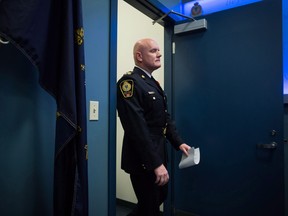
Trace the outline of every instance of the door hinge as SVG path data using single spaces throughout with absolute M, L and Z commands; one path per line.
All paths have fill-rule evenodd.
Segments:
M 175 54 L 176 45 L 175 42 L 172 42 L 172 54 Z

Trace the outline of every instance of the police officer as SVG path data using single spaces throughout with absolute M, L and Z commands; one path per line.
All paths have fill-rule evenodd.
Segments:
M 117 107 L 120 120 L 124 130 L 124 134 L 122 151 L 121 168 L 130 175 L 131 182 L 138 201 L 137 206 L 129 215 L 153 216 L 160 215 L 159 207 L 167 197 L 169 176 L 167 169 L 167 153 L 166 146 L 167 138 L 176 150 L 181 150 L 187 155 L 190 148 L 179 136 L 167 110 L 167 104 L 165 94 L 158 82 L 152 76 L 152 72 L 161 67 L 161 54 L 157 42 L 152 39 L 147 38 L 137 41 L 134 47 L 133 52 L 135 64 L 133 71 L 126 74 L 117 82 Z

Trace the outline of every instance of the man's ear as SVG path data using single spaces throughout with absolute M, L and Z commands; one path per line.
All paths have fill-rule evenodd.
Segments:
M 138 62 L 142 62 L 142 53 L 141 52 L 137 52 L 136 55 L 136 59 L 137 57 Z

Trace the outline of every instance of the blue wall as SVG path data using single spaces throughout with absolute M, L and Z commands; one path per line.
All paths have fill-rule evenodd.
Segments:
M 283 24 L 283 64 L 284 82 L 284 94 L 288 94 L 288 1 L 286 0 L 282 0 L 282 5 L 283 21 L 282 26 Z
M 29 61 L 16 48 L 10 45 L 0 45 L 0 97 L 1 101 L 0 116 L 0 162 L 1 166 L 0 185 L 0 216 L 36 215 L 47 216 L 52 216 L 54 145 L 55 116 L 56 108 L 54 99 L 41 88 L 38 83 L 38 73 Z M 90 100 L 98 100 L 100 105 L 99 121 L 88 121 L 89 169 L 89 216 L 108 215 L 108 148 L 111 141 L 108 136 L 109 130 L 113 125 L 108 126 L 109 116 L 109 78 L 111 81 L 109 62 L 110 12 L 110 1 L 94 0 L 82 0 L 85 37 L 87 108 Z
M 288 186 L 286 182 L 287 182 L 288 178 L 288 165 L 287 167 L 288 161 L 288 127 L 288 104 L 285 104 L 284 109 L 284 140 L 287 140 L 284 143 L 284 153 L 285 157 L 284 160 L 285 168 L 284 166 L 285 172 L 284 170 L 285 176 L 285 210 L 286 216 L 288 215 Z
M 1 103 L 0 110 L 0 129 L 1 133 L 0 138 L 0 186 L 0 201 L 1 199 L 0 212 L 1 216 L 35 215 L 52 216 L 52 193 L 54 145 L 55 112 L 56 108 L 54 100 L 38 85 L 38 74 L 27 59 L 13 45 L 0 45 L 0 99 Z
M 89 171 L 89 210 L 90 216 L 97 215 L 108 215 L 108 167 L 109 127 L 108 123 L 109 119 L 109 65 L 109 58 L 110 16 L 110 1 L 94 0 L 83 0 L 83 6 L 85 38 L 85 50 L 87 93 L 87 108 L 89 100 L 95 100 L 99 101 L 99 121 L 88 121 L 88 125 Z

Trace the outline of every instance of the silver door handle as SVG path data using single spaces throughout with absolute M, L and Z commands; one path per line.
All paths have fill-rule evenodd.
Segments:
M 269 144 L 257 144 L 258 149 L 259 148 L 268 149 L 276 149 L 277 147 L 277 143 L 275 142 L 273 142 Z

